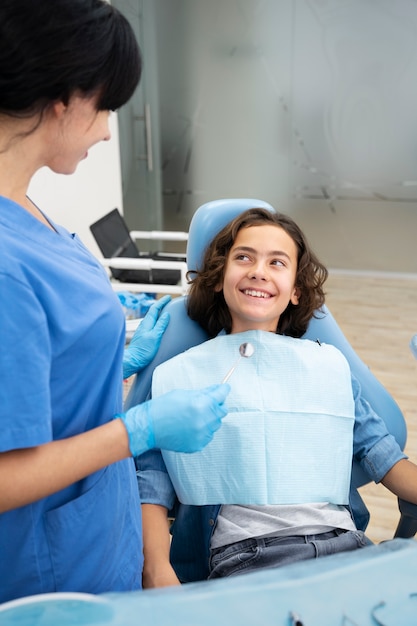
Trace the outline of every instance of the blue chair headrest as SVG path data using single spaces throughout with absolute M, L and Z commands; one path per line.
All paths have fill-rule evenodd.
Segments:
M 199 269 L 203 259 L 206 248 L 217 233 L 231 221 L 240 214 L 246 210 L 252 208 L 263 208 L 274 212 L 273 207 L 268 203 L 258 199 L 237 198 L 235 199 L 222 199 L 206 203 L 199 208 L 194 215 L 190 224 L 187 248 L 187 265 L 189 270 L 194 270 Z

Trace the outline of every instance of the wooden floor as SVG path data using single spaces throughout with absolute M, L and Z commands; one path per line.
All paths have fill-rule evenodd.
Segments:
M 409 348 L 409 343 L 412 336 L 417 333 L 417 277 L 350 274 L 331 272 L 327 284 L 327 305 L 352 346 L 378 379 L 393 396 L 404 414 L 408 429 L 408 437 L 405 451 L 413 461 L 417 463 L 417 361 L 413 356 Z M 361 488 L 361 494 L 371 513 L 371 520 L 367 532 L 368 537 L 376 543 L 392 538 L 399 518 L 396 497 L 380 485 L 371 484 Z

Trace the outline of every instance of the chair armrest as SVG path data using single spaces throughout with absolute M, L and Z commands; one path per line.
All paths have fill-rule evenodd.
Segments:
M 112 281 L 112 286 L 115 291 L 124 291 L 126 290 L 134 292 L 155 293 L 163 293 L 181 295 L 186 295 L 189 289 L 187 278 L 187 265 L 185 261 L 156 260 L 149 258 L 111 257 L 112 258 L 101 258 L 97 260 L 106 268 L 127 269 L 173 269 L 180 270 L 180 280 L 178 285 L 166 285 L 162 283 L 131 283 L 125 282 L 121 283 Z
M 409 538 L 413 537 L 417 532 L 417 505 L 398 498 L 398 503 L 401 516 L 396 530 L 393 538 Z
M 130 236 L 136 240 L 140 239 L 159 240 L 159 239 L 167 241 L 188 241 L 188 233 L 180 231 L 140 231 L 134 230 L 130 232 Z

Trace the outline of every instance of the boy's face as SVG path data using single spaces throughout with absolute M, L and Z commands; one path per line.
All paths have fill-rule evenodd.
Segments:
M 298 291 L 295 285 L 297 266 L 297 248 L 293 240 L 281 227 L 270 224 L 241 228 L 227 258 L 223 284 L 218 289 L 223 289 L 224 297 L 232 318 L 232 333 L 243 332 L 249 330 L 262 330 L 275 332 L 280 316 L 290 303 L 298 304 Z

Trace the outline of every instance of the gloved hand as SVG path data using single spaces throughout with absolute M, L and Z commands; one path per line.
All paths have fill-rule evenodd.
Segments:
M 228 413 L 224 403 L 230 389 L 229 384 L 218 384 L 199 390 L 175 390 L 131 408 L 126 413 L 115 415 L 123 420 L 128 433 L 130 450 L 133 456 L 137 456 L 153 448 L 189 453 L 201 450 L 210 442 L 215 431 L 220 428 L 222 418 Z
M 160 311 L 171 299 L 168 294 L 152 304 L 133 336 L 127 348 L 125 349 L 123 359 L 123 378 L 125 379 L 135 374 L 151 362 L 158 350 L 161 340 L 169 321 L 169 314 L 164 311 L 158 319 Z

